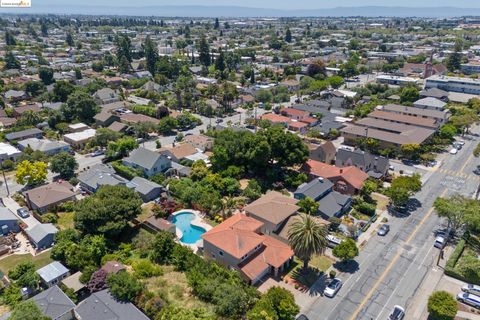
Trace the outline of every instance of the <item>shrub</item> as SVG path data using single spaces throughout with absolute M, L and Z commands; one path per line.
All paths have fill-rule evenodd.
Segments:
M 142 291 L 143 287 L 141 283 L 134 277 L 126 271 L 122 271 L 115 274 L 110 274 L 107 278 L 107 283 L 111 293 L 115 298 L 121 301 L 133 301 L 138 295 Z
M 2 168 L 6 170 L 8 170 L 13 169 L 14 165 L 14 162 L 11 160 L 7 159 L 2 162 Z
M 330 278 L 333 278 L 331 279 L 335 278 L 336 274 L 336 271 L 334 270 L 330 270 L 329 274 Z
M 141 278 L 147 278 L 155 276 L 158 276 L 162 274 L 162 270 L 160 266 L 154 264 L 150 261 L 146 259 L 138 259 L 133 262 L 132 265 L 136 275 Z
M 58 216 L 54 213 L 48 213 L 41 216 L 42 222 L 43 223 L 53 223 L 53 224 L 57 222 L 58 220 Z
M 143 176 L 143 172 L 139 171 L 141 170 L 136 170 L 132 168 L 128 167 L 117 161 L 113 161 L 115 162 L 111 162 L 111 164 L 116 173 L 126 179 L 130 180 L 137 176 Z
M 429 297 L 428 302 L 428 311 L 432 319 L 437 320 L 452 320 L 455 318 L 457 311 L 457 303 L 454 297 L 449 293 L 445 291 L 436 291 Z
M 466 244 L 465 240 L 463 239 L 461 239 L 458 243 L 454 251 L 451 255 L 448 261 L 447 260 L 445 271 L 450 270 L 448 269 L 453 269 L 461 256 L 465 248 Z

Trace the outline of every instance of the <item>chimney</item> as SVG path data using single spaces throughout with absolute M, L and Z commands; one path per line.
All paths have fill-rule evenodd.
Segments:
M 343 169 L 340 169 L 340 173 L 342 174 L 343 173 Z

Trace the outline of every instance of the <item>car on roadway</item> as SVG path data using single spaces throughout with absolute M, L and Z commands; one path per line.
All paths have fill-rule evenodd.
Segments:
M 28 218 L 30 215 L 28 209 L 24 207 L 17 209 L 17 214 L 22 218 Z
M 473 170 L 473 173 L 477 174 L 475 175 L 480 175 L 480 166 L 479 164 L 476 168 L 476 169 Z
M 458 149 L 456 148 L 452 148 L 449 152 L 450 154 L 455 155 L 458 153 Z
M 461 289 L 464 293 L 465 292 L 479 296 L 480 296 L 480 286 L 471 284 L 466 284 L 468 285 L 464 285 Z
M 91 152 L 91 157 L 96 157 L 104 154 L 105 153 L 104 150 L 95 150 L 92 154 Z
M 461 302 L 474 307 L 478 309 L 480 309 L 480 296 L 468 293 L 461 291 L 463 292 L 458 293 L 457 296 L 457 300 Z
M 405 314 L 405 309 L 398 305 L 395 305 L 394 308 L 390 314 L 388 318 L 390 320 L 401 320 L 404 318 Z
M 459 150 L 460 150 L 462 149 L 462 145 L 456 142 L 457 143 L 453 143 L 453 147 Z
M 455 143 L 457 143 L 462 146 L 466 145 L 465 144 L 465 141 L 464 140 L 460 140 Z
M 218 124 L 223 122 L 223 119 L 217 119 L 216 122 Z
M 302 314 L 301 314 L 295 319 L 298 320 L 309 320 L 309 319 L 306 315 Z
M 450 230 L 446 229 L 448 230 L 443 230 L 436 233 L 436 239 L 435 237 L 434 247 L 441 249 L 443 249 L 448 241 L 449 237 L 452 235 Z
M 393 165 L 389 165 L 389 170 L 391 171 L 395 171 L 395 167 Z
M 385 236 L 389 231 L 390 230 L 390 226 L 387 224 L 383 224 L 376 233 L 380 236 Z
M 337 293 L 340 289 L 342 285 L 342 281 L 340 279 L 336 278 L 334 278 L 326 287 L 324 290 L 324 295 L 328 297 L 333 298 Z

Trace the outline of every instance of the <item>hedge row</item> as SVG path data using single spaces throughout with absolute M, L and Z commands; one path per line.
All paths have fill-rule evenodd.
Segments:
M 132 168 L 128 167 L 117 161 L 112 161 L 111 164 L 116 173 L 124 178 L 128 180 L 130 180 L 137 176 L 143 176 L 143 174 L 139 171 Z
M 458 243 L 456 247 L 446 264 L 444 272 L 447 275 L 460 280 L 465 281 L 467 280 L 463 277 L 463 276 L 455 270 L 455 267 L 463 252 L 466 246 L 466 241 L 462 238 Z

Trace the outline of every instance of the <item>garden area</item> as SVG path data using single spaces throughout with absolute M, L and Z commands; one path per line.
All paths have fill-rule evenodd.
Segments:
M 32 254 L 14 254 L 0 259 L 0 269 L 4 274 L 8 274 L 7 273 L 18 265 L 27 262 L 31 262 L 35 265 L 37 269 L 42 267 L 48 264 L 53 261 L 50 256 L 50 251 L 45 251 L 35 256 L 30 255 Z
M 467 241 L 464 239 L 459 241 L 454 251 L 447 262 L 445 269 L 445 274 L 463 281 L 474 284 L 480 285 L 480 260 L 478 257 L 480 253 L 477 245 L 479 244 L 478 239 L 472 237 Z

